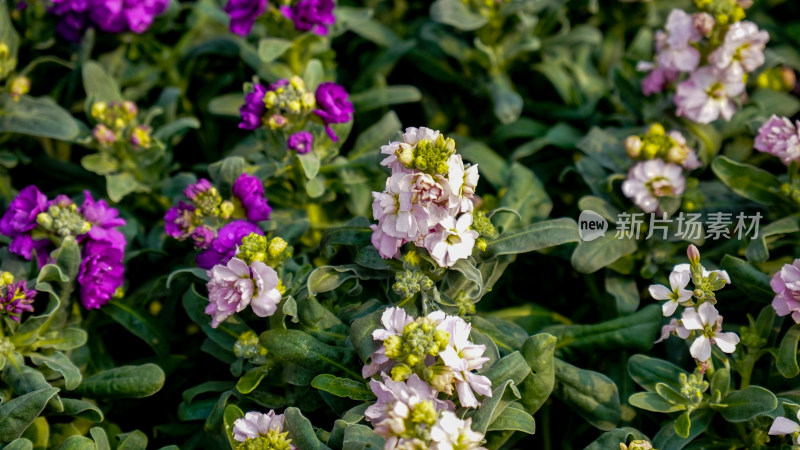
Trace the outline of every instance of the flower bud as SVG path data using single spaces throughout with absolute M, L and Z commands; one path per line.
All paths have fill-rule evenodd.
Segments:
M 235 206 L 230 200 L 226 200 L 221 203 L 219 208 L 220 210 L 220 217 L 226 220 L 230 218 L 235 210 Z
M 688 147 L 680 145 L 675 145 L 670 147 L 666 155 L 666 159 L 668 162 L 675 163 L 681 165 L 685 162 L 689 154 L 689 150 Z
M 93 131 L 93 135 L 95 139 L 100 145 L 105 146 L 109 146 L 113 144 L 116 140 L 116 136 L 113 131 L 103 124 L 99 124 L 95 126 Z
M 666 133 L 665 129 L 662 124 L 657 123 L 653 123 L 650 127 L 648 131 L 648 134 L 656 135 L 658 136 L 662 136 Z
M 398 161 L 402 164 L 407 167 L 411 165 L 414 159 L 414 155 L 413 148 L 409 145 L 404 143 L 399 145 L 398 149 L 394 152 Z
M 11 79 L 10 86 L 11 95 L 14 101 L 18 101 L 20 96 L 27 94 L 30 90 L 31 82 L 29 78 L 22 76 Z
M 131 143 L 137 148 L 149 148 L 151 144 L 151 140 L 149 127 L 142 125 L 135 127 L 131 134 Z
M 700 259 L 700 254 L 698 249 L 695 245 L 691 244 L 690 244 L 687 249 L 687 256 L 689 260 L 692 265 L 697 264 L 699 263 Z
M 643 144 L 643 143 L 640 137 L 635 135 L 633 135 L 626 138 L 625 143 L 625 149 L 627 154 L 632 158 L 637 158 L 640 156 Z
M 692 17 L 694 27 L 701 35 L 708 38 L 711 34 L 715 25 L 715 21 L 713 17 L 706 12 L 695 13 Z

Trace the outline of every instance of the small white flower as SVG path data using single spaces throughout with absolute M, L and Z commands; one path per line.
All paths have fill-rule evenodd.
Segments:
M 800 445 L 800 424 L 784 417 L 776 417 L 768 432 L 769 435 L 792 435 L 797 444 Z M 800 412 L 799 410 L 797 416 L 799 422 L 800 420 Z
M 440 222 L 435 231 L 424 238 L 424 245 L 433 259 L 442 267 L 451 267 L 460 259 L 467 259 L 472 253 L 476 240 L 479 236 L 476 231 L 470 229 L 473 220 L 473 216 L 467 213 L 460 216 L 457 220 L 450 215 Z
M 714 66 L 704 66 L 694 71 L 688 79 L 678 84 L 674 98 L 677 109 L 676 114 L 687 118 L 698 123 L 709 123 L 721 117 L 729 121 L 737 109 L 734 99 L 745 91 L 744 74 L 740 65 L 733 65 L 725 69 L 720 69 Z
M 449 411 L 445 411 L 431 430 L 431 437 L 433 441 L 432 450 L 487 450 L 480 445 L 484 437 L 479 433 L 472 430 L 471 425 L 472 419 L 461 420 L 453 413 Z
M 640 162 L 633 166 L 629 171 L 627 179 L 622 183 L 622 192 L 627 197 L 633 199 L 634 203 L 645 212 L 651 213 L 656 211 L 659 207 L 657 198 L 662 196 L 683 194 L 685 187 L 685 180 L 683 176 L 683 169 L 678 164 L 666 163 L 659 158 Z
M 694 25 L 694 20 L 691 15 L 680 9 L 673 9 L 668 17 L 664 32 L 659 31 L 655 34 L 658 66 L 665 70 L 683 72 L 688 72 L 694 70 L 700 61 L 700 52 L 690 44 L 699 41 L 702 37 Z
M 724 270 L 717 270 L 709 271 L 703 266 L 701 266 L 702 272 L 702 277 L 708 277 L 712 272 L 717 274 L 718 278 L 725 280 L 726 284 L 731 284 L 731 280 L 729 274 Z M 691 278 L 691 264 L 686 263 L 675 265 L 672 272 L 687 272 Z
M 722 318 L 714 306 L 709 303 L 704 303 L 696 310 L 693 308 L 688 308 L 683 311 L 681 322 L 685 329 L 699 332 L 698 336 L 692 344 L 690 348 L 691 355 L 700 362 L 707 362 L 711 355 L 712 345 L 717 345 L 724 353 L 733 353 L 739 341 L 739 336 L 732 332 L 721 332 Z
M 402 136 L 403 142 L 393 141 L 388 144 L 381 147 L 381 154 L 389 155 L 379 164 L 390 168 L 393 174 L 400 173 L 410 173 L 410 169 L 406 168 L 396 157 L 398 150 L 406 151 L 410 155 L 417 143 L 422 140 L 428 140 L 434 143 L 441 132 L 424 127 L 417 128 L 415 127 L 408 127 Z
M 491 382 L 487 377 L 470 372 L 481 368 L 490 359 L 484 356 L 485 346 L 473 344 L 470 340 L 471 325 L 458 316 L 447 316 L 437 328 L 448 332 L 450 337 L 449 345 L 439 355 L 443 362 L 453 371 L 456 382 L 456 389 L 462 406 L 476 408 L 479 404 L 473 392 L 489 397 L 492 397 Z
M 379 341 L 383 341 L 392 336 L 398 335 L 402 335 L 406 326 L 415 320 L 401 308 L 395 306 L 384 311 L 381 317 L 381 322 L 384 328 L 374 330 L 372 334 L 373 339 Z M 367 378 L 380 371 L 390 369 L 395 364 L 385 355 L 385 346 L 381 344 L 381 347 L 372 354 L 370 363 L 362 368 L 362 377 Z
M 674 271 L 669 275 L 670 289 L 662 285 L 651 285 L 649 288 L 650 295 L 657 300 L 667 300 L 662 306 L 662 312 L 665 317 L 671 316 L 676 310 L 679 304 L 689 300 L 692 296 L 692 291 L 685 289 L 690 280 L 690 274 L 685 271 Z
M 677 319 L 673 318 L 668 325 L 663 326 L 661 333 L 660 338 L 653 343 L 659 343 L 665 340 L 670 337 L 673 333 L 682 339 L 688 338 L 690 334 L 690 331 L 683 327 Z
M 284 414 L 275 414 L 275 410 L 271 410 L 266 414 L 254 411 L 247 412 L 244 417 L 234 421 L 233 428 L 234 439 L 239 442 L 244 442 L 248 439 L 264 436 L 272 429 L 282 432 L 284 423 Z M 291 448 L 297 448 L 292 445 Z
M 277 306 L 282 299 L 282 295 L 278 289 L 279 279 L 275 270 L 271 267 L 260 261 L 254 261 L 250 266 L 256 290 L 255 294 L 251 301 L 251 306 L 255 314 L 260 317 L 267 317 L 272 315 L 277 311 Z
M 752 72 L 765 63 L 764 49 L 769 39 L 769 32 L 759 29 L 755 23 L 748 21 L 741 21 L 731 24 L 726 33 L 723 44 L 711 53 L 708 58 L 709 62 L 719 69 L 724 69 L 732 65 L 739 65 L 744 72 Z
M 478 165 L 472 165 L 465 167 L 462 159 L 459 154 L 453 154 L 448 161 L 448 175 L 449 193 L 450 197 L 449 206 L 450 210 L 453 215 L 470 212 L 474 209 L 472 201 L 479 178 Z

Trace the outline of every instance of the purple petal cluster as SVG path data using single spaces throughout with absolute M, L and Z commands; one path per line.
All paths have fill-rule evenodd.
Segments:
M 313 112 L 323 121 L 326 126 L 326 132 L 333 141 L 338 141 L 338 138 L 330 127 L 330 124 L 340 123 L 344 123 L 352 120 L 352 115 L 354 111 L 353 105 L 348 100 L 348 94 L 344 87 L 332 82 L 326 82 L 319 85 L 315 94 L 317 107 Z
M 263 12 L 267 4 L 267 0 L 229 0 L 224 9 L 226 13 L 230 16 L 230 31 L 233 33 L 243 37 L 248 35 L 255 21 Z
M 196 256 L 196 262 L 199 267 L 207 270 L 212 268 L 218 264 L 226 264 L 236 253 L 236 248 L 241 242 L 242 238 L 252 233 L 263 235 L 263 231 L 254 224 L 245 220 L 239 220 L 227 224 L 220 229 L 216 238 L 206 250 Z
M 32 301 L 38 292 L 27 288 L 27 281 L 17 281 L 6 286 L 3 294 L 0 298 L 0 313 L 6 314 L 10 316 L 12 320 L 19 322 L 21 314 L 26 311 L 29 312 L 33 311 Z
M 264 101 L 264 97 L 267 92 L 267 87 L 257 83 L 253 85 L 253 91 L 246 95 L 244 104 L 240 108 L 240 113 L 242 120 L 239 124 L 239 128 L 249 130 L 254 130 L 260 127 L 262 123 L 262 118 L 266 111 Z
M 312 146 L 313 140 L 313 136 L 310 132 L 306 131 L 301 131 L 291 135 L 288 139 L 287 142 L 288 149 L 295 151 L 300 154 L 305 154 L 312 150 Z
M 9 250 L 13 253 L 22 256 L 27 260 L 31 260 L 35 251 L 38 256 L 40 266 L 46 261 L 48 252 L 45 250 L 52 244 L 47 240 L 34 240 L 30 233 L 37 225 L 36 219 L 39 213 L 45 212 L 49 203 L 47 197 L 39 191 L 36 186 L 32 185 L 21 190 L 17 197 L 12 201 L 0 220 L 0 233 L 11 238 Z
M 301 0 L 293 6 L 282 6 L 280 9 L 283 15 L 294 22 L 296 29 L 300 31 L 311 31 L 316 34 L 323 36 L 328 35 L 328 26 L 335 24 L 334 8 L 335 6 L 333 0 Z
M 268 220 L 271 212 L 271 208 L 268 204 L 265 196 L 263 184 L 257 177 L 243 173 L 234 183 L 232 190 L 235 197 L 239 199 L 246 213 L 247 220 L 253 222 Z
M 169 0 L 53 0 L 54 6 L 50 9 L 51 13 L 59 16 L 60 21 L 56 28 L 57 32 L 67 39 L 73 42 L 79 42 L 86 29 L 93 26 L 110 33 L 122 33 L 127 32 L 142 33 L 150 27 L 155 17 L 163 13 L 169 5 Z
M 106 304 L 123 284 L 124 276 L 123 251 L 114 247 L 110 242 L 90 240 L 84 245 L 83 258 L 79 269 L 78 280 L 80 287 L 80 296 L 82 304 L 88 309 L 96 309 Z

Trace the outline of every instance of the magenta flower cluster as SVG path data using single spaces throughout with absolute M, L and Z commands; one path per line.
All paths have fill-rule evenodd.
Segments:
M 70 41 L 78 42 L 87 28 L 94 27 L 106 32 L 113 33 L 133 32 L 140 34 L 148 29 L 156 16 L 164 13 L 169 4 L 169 0 L 53 0 L 53 5 L 49 12 L 59 16 L 59 22 L 56 28 L 57 32 Z
M 328 26 L 335 24 L 334 5 L 333 0 L 299 0 L 293 6 L 285 5 L 280 7 L 280 12 L 288 19 L 293 21 L 297 31 L 310 31 L 318 35 L 325 36 L 329 33 Z M 242 36 L 248 36 L 257 18 L 263 13 L 267 6 L 267 0 L 229 0 L 224 9 L 230 18 L 230 32 Z
M 124 282 L 124 267 L 123 260 L 126 243 L 125 237 L 117 228 L 126 224 L 125 220 L 119 217 L 119 212 L 107 204 L 105 200 L 95 200 L 89 191 L 84 191 L 84 202 L 80 207 L 76 207 L 71 199 L 61 194 L 51 201 L 34 185 L 24 188 L 12 202 L 0 220 L 0 233 L 11 238 L 9 251 L 31 261 L 35 256 L 40 267 L 50 262 L 50 252 L 60 245 L 62 236 L 39 225 L 38 216 L 47 212 L 53 205 L 64 208 L 74 207 L 78 215 L 91 225 L 88 231 L 77 235 L 77 240 L 81 247 L 81 262 L 78 275 L 81 301 L 85 307 L 91 309 L 98 308 L 107 303 Z
M 191 203 L 181 202 L 169 209 L 165 216 L 165 232 L 171 237 L 181 241 L 192 239 L 197 249 L 202 250 L 196 257 L 196 263 L 200 267 L 208 270 L 218 264 L 224 264 L 235 255 L 237 246 L 241 243 L 242 238 L 253 233 L 263 235 L 263 231 L 255 224 L 270 218 L 271 210 L 266 198 L 263 185 L 257 177 L 247 174 L 241 174 L 232 186 L 232 200 L 222 200 L 215 187 L 206 179 L 202 179 L 186 188 L 184 194 Z

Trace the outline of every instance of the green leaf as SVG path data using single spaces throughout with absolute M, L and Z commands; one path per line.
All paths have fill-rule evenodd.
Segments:
M 526 331 L 514 323 L 491 316 L 486 317 L 478 316 L 473 316 L 471 322 L 473 328 L 490 337 L 503 352 L 509 353 L 520 348 L 529 337 Z
M 237 156 L 229 156 L 208 166 L 208 172 L 213 182 L 217 185 L 220 192 L 224 192 L 232 187 L 235 182 L 244 171 L 246 164 L 244 158 Z
M 800 228 L 795 218 L 791 217 L 787 217 L 775 221 L 759 229 L 757 238 L 752 238 L 746 250 L 745 254 L 748 261 L 763 262 L 767 261 L 769 257 L 769 252 L 766 240 L 767 237 L 798 232 Z
M 289 407 L 284 411 L 285 417 L 284 425 L 292 440 L 292 444 L 301 449 L 306 450 L 331 450 L 326 445 L 319 441 L 309 420 L 303 416 L 299 409 L 295 407 Z
M 234 315 L 229 317 L 216 328 L 212 328 L 210 317 L 205 312 L 205 308 L 208 304 L 208 299 L 198 294 L 193 284 L 185 293 L 182 300 L 183 306 L 189 316 L 203 331 L 208 337 L 220 346 L 225 349 L 232 352 L 233 347 L 240 335 L 247 331 L 252 331 L 242 320 Z
M 395 137 L 399 132 L 402 127 L 402 124 L 394 111 L 389 111 L 377 122 L 369 127 L 357 137 L 355 144 L 352 150 L 347 154 L 348 158 L 352 160 L 361 156 L 368 155 L 377 155 L 380 150 L 380 146 L 384 145 Z
M 169 351 L 169 345 L 165 331 L 160 322 L 147 312 L 117 300 L 110 300 L 101 310 L 130 332 L 144 341 L 155 351 L 156 355 L 163 357 L 167 355 Z
M 23 365 L 21 357 L 15 353 L 16 365 L 12 359 L 9 364 L 2 373 L 2 378 L 13 390 L 16 394 L 21 395 L 46 389 L 51 386 L 47 381 L 42 373 L 30 367 Z M 58 412 L 64 411 L 64 407 L 60 397 L 57 395 L 52 398 L 48 404 L 49 409 Z
M 723 404 L 727 406 L 720 410 L 723 418 L 729 422 L 743 422 L 774 410 L 779 405 L 776 397 L 773 393 L 766 389 L 758 386 L 751 385 L 742 390 L 732 392 L 725 398 Z
M 372 334 L 374 330 L 380 327 L 380 321 L 384 310 L 379 310 L 357 319 L 353 321 L 350 327 L 349 339 L 362 361 L 366 361 L 381 344 L 373 339 Z
M 25 430 L 41 413 L 44 409 L 46 404 L 59 392 L 59 389 L 50 387 L 25 394 L 4 403 L 0 407 L 0 443 L 7 443 L 20 437 Z
M 98 175 L 105 175 L 113 173 L 119 170 L 119 164 L 117 160 L 105 152 L 100 152 L 87 155 L 81 158 L 81 164 L 85 169 Z
M 593 349 L 599 348 L 608 349 L 630 348 L 640 350 L 646 350 L 650 349 L 660 328 L 661 315 L 661 309 L 658 305 L 652 304 L 631 315 L 621 317 L 597 324 L 591 325 L 558 325 L 547 327 L 544 331 L 558 337 L 557 348 L 568 347 L 572 348 Z
M 800 340 L 800 324 L 795 324 L 788 330 L 781 341 L 777 356 L 776 367 L 781 375 L 786 378 L 793 378 L 800 374 L 800 366 L 798 366 L 797 357 L 798 340 Z
M 677 418 L 674 425 L 674 428 L 677 435 L 682 438 L 688 438 L 690 433 L 691 425 L 690 411 L 686 411 Z
M 430 11 L 430 15 L 431 19 L 437 22 L 452 26 L 460 30 L 468 31 L 475 30 L 482 27 L 487 23 L 488 19 L 471 11 L 461 0 L 437 0 L 431 4 Z
M 612 430 L 620 420 L 621 410 L 619 395 L 616 384 L 609 378 L 599 373 L 578 368 L 556 358 L 555 363 L 556 388 L 554 390 L 554 395 L 564 401 L 592 425 L 602 430 Z
M 529 434 L 534 434 L 535 430 L 535 422 L 533 417 L 521 407 L 514 403 L 512 403 L 500 413 L 497 417 L 489 426 L 487 431 L 504 431 L 508 430 L 519 431 Z
M 151 396 L 160 390 L 165 380 L 165 374 L 160 367 L 151 363 L 136 366 L 132 365 L 122 366 L 99 372 L 84 379 L 76 390 L 78 394 L 94 398 L 141 398 Z
M 339 397 L 344 397 L 360 401 L 373 401 L 376 397 L 364 381 L 358 381 L 347 378 L 341 378 L 328 374 L 317 375 L 312 381 L 310 386 Z
M 676 420 L 672 420 L 664 424 L 660 431 L 653 437 L 653 446 L 658 449 L 681 450 L 694 439 L 705 431 L 708 427 L 715 412 L 705 409 L 700 409 L 692 412 L 690 419 L 691 427 L 687 437 L 681 437 L 675 432 Z
M 98 423 L 103 421 L 104 417 L 103 412 L 95 405 L 87 401 L 68 398 L 62 398 L 61 400 L 64 406 L 64 410 L 58 414 L 65 416 L 72 416 Z
M 390 86 L 374 88 L 351 95 L 350 99 L 356 111 L 363 112 L 379 108 L 390 105 L 417 102 L 422 99 L 422 94 L 416 87 L 412 86 L 403 85 L 401 86 Z
M 680 384 L 679 379 L 681 374 L 688 376 L 688 373 L 682 369 L 667 361 L 651 357 L 644 355 L 638 354 L 631 357 L 628 361 L 628 373 L 634 381 L 647 390 L 654 393 L 656 383 L 664 383 L 676 389 L 680 389 Z
M 243 394 L 248 394 L 257 388 L 262 380 L 269 372 L 273 365 L 260 365 L 262 366 L 257 366 L 247 371 L 238 381 L 236 385 L 237 391 Z
M 49 97 L 41 97 L 21 96 L 16 102 L 8 93 L 0 92 L 0 133 L 16 133 L 39 137 L 50 138 L 68 142 L 76 140 L 80 134 L 80 128 L 69 112 L 65 110 Z
M 383 437 L 379 436 L 368 426 L 357 424 L 350 424 L 344 431 L 344 442 L 342 450 L 379 450 L 384 448 L 385 440 Z
M 721 266 L 730 275 L 733 287 L 740 289 L 752 299 L 766 303 L 771 302 L 775 295 L 770 286 L 770 277 L 762 272 L 758 269 L 742 259 L 728 255 L 724 255 L 721 261 Z
M 500 214 L 492 217 L 492 221 L 499 233 L 506 233 L 517 227 L 528 225 L 535 218 L 546 218 L 552 210 L 552 202 L 544 188 L 543 184 L 533 172 L 526 167 L 516 162 L 510 166 L 506 182 L 508 189 L 500 201 L 499 207 L 516 211 L 519 215 L 519 219 L 511 214 Z
M 633 428 L 625 427 L 612 430 L 604 433 L 596 440 L 587 446 L 584 450 L 602 450 L 617 449 L 620 443 L 628 443 L 632 440 L 644 440 L 649 442 L 648 436 Z
M 580 240 L 578 233 L 577 223 L 572 218 L 561 218 L 534 223 L 509 233 L 505 233 L 498 238 L 488 243 L 486 251 L 488 257 L 492 257 L 507 254 L 525 253 Z
M 637 244 L 635 240 L 631 239 L 619 239 L 610 233 L 606 233 L 605 235 L 591 241 L 581 241 L 576 248 L 572 255 L 571 260 L 572 265 L 578 272 L 585 273 L 592 273 L 615 262 L 622 257 L 631 254 L 637 250 Z
M 201 125 L 200 121 L 194 117 L 182 117 L 158 128 L 153 133 L 152 138 L 162 141 L 167 141 L 179 134 L 190 129 L 199 129 Z
M 522 346 L 522 354 L 532 371 L 520 386 L 521 402 L 530 414 L 534 414 L 550 396 L 555 384 L 555 371 L 554 352 L 557 340 L 554 336 L 545 333 L 541 333 L 529 337 Z
M 481 179 L 485 179 L 494 187 L 498 190 L 503 187 L 505 180 L 505 174 L 509 169 L 508 162 L 483 142 L 472 140 L 461 143 L 465 139 L 460 139 L 458 143 L 457 151 L 462 155 L 463 159 L 470 162 L 478 165 Z
M 38 366 L 44 364 L 51 369 L 61 373 L 64 378 L 65 386 L 67 390 L 73 390 L 81 383 L 82 377 L 80 371 L 69 358 L 62 353 L 57 351 L 49 355 L 44 355 L 37 353 L 30 354 L 31 361 Z
M 239 109 L 242 105 L 244 101 L 244 94 L 240 93 L 234 93 L 232 94 L 227 94 L 213 98 L 208 104 L 208 112 L 214 115 L 221 116 L 234 117 L 238 118 L 240 115 Z
M 111 76 L 105 71 L 101 65 L 93 61 L 88 61 L 83 65 L 82 74 L 84 87 L 87 97 L 87 103 L 90 107 L 91 103 L 102 102 L 123 101 L 117 84 Z
M 147 436 L 142 432 L 137 430 L 127 433 L 123 433 L 116 435 L 120 442 L 116 449 L 117 450 L 144 450 L 147 448 L 148 440 Z
M 176 270 L 171 273 L 168 277 L 166 281 L 166 288 L 169 289 L 173 280 L 178 276 L 184 274 L 191 274 L 202 281 L 207 282 L 209 278 L 206 270 L 200 268 L 194 267 L 192 268 L 185 268 Z
M 472 429 L 480 433 L 485 434 L 490 424 L 495 421 L 506 408 L 513 402 L 520 398 L 520 394 L 513 380 L 508 380 L 494 387 L 491 397 L 485 398 L 481 401 L 481 407 L 475 411 L 473 417 Z
M 322 81 L 324 76 L 324 70 L 321 62 L 317 59 L 311 59 L 306 66 L 303 76 L 306 85 L 306 89 L 311 92 L 314 92 Z
M 352 264 L 337 266 L 322 266 L 315 269 L 309 276 L 307 282 L 307 288 L 310 295 L 314 296 L 320 293 L 328 292 L 334 290 L 347 281 L 354 278 L 365 280 L 366 279 L 387 278 L 393 275 L 390 273 L 380 274 L 373 270 Z
M 274 329 L 266 331 L 260 335 L 261 345 L 268 349 L 272 359 L 279 363 L 290 363 L 315 374 L 336 372 L 348 374 L 355 379 L 359 379 L 362 374 L 355 372 L 352 368 L 355 358 L 355 352 L 347 348 L 330 346 L 319 341 L 310 335 L 298 330 L 286 330 Z
M 266 63 L 270 63 L 278 58 L 292 46 L 293 42 L 285 39 L 268 37 L 267 38 L 263 38 L 259 41 L 258 50 L 259 59 Z
M 136 192 L 145 193 L 150 192 L 150 187 L 141 183 L 135 179 L 134 175 L 128 172 L 123 172 L 119 173 L 105 175 L 108 195 L 113 202 L 119 202 L 128 194 Z
M 735 193 L 743 197 L 768 206 L 782 203 L 786 200 L 780 195 L 780 180 L 768 172 L 745 163 L 740 163 L 724 156 L 718 156 L 711 165 L 714 174 Z
M 639 392 L 631 395 L 628 400 L 628 403 L 632 406 L 649 411 L 656 412 L 666 413 L 678 411 L 686 409 L 683 405 L 677 405 L 669 402 L 656 393 L 652 392 Z
M 30 440 L 23 438 L 18 438 L 13 441 L 4 447 L 3 446 L 3 450 L 31 450 L 34 448 L 32 443 Z
M 89 430 L 92 439 L 94 440 L 98 450 L 111 450 L 110 444 L 105 430 L 99 427 L 94 427 Z
M 320 161 L 318 155 L 314 152 L 309 152 L 305 154 L 298 154 L 297 157 L 307 178 L 311 179 L 315 178 L 319 170 L 320 166 Z
M 479 373 L 489 378 L 493 385 L 498 385 L 504 381 L 511 380 L 517 385 L 523 382 L 531 372 L 531 368 L 526 360 L 520 352 L 516 351 L 504 357 L 489 368 Z
M 234 423 L 237 420 L 244 417 L 244 412 L 237 406 L 229 403 L 225 408 L 223 415 L 223 422 L 228 440 L 232 448 L 236 448 L 239 442 L 234 439 L 233 429 Z
M 662 398 L 670 403 L 677 405 L 684 405 L 688 404 L 688 399 L 677 390 L 668 385 L 664 383 L 656 383 L 655 388 L 657 394 Z
M 492 74 L 488 86 L 489 94 L 493 102 L 495 116 L 504 124 L 512 123 L 518 119 L 522 111 L 523 105 L 523 100 L 519 93 L 515 91 L 507 74 L 503 73 Z M 458 2 L 458 0 L 447 0 L 454 3 Z
M 607 274 L 605 281 L 605 290 L 614 297 L 617 311 L 620 315 L 633 313 L 639 308 L 640 300 L 639 291 L 635 280 L 623 277 Z
M 315 178 L 307 180 L 305 184 L 305 189 L 310 198 L 316 199 L 322 196 L 325 192 L 325 186 L 320 176 Z
M 59 446 L 59 450 L 96 450 L 97 448 L 93 441 L 85 436 L 74 435 L 69 437 Z
M 730 389 L 730 372 L 728 368 L 720 368 L 715 371 L 711 379 L 710 388 L 711 396 L 715 395 L 718 390 L 722 399 L 729 393 Z

